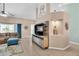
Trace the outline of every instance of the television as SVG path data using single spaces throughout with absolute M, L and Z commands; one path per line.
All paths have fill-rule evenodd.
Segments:
M 43 26 L 39 26 L 37 27 L 37 31 L 38 31 L 42 32 L 43 30 Z
M 35 33 L 36 35 L 40 35 L 43 36 L 44 28 L 44 23 L 39 23 L 41 24 L 36 24 L 35 27 Z

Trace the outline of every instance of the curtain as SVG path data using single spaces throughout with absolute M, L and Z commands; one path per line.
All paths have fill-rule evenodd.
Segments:
M 21 27 L 22 25 L 21 24 L 17 24 L 17 30 L 19 37 L 17 38 L 21 38 Z

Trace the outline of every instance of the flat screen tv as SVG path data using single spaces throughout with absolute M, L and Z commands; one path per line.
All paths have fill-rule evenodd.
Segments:
M 39 23 L 41 24 L 36 24 L 35 27 L 35 33 L 36 35 L 40 35 L 43 36 L 43 31 L 44 33 L 43 27 L 44 29 L 44 23 Z

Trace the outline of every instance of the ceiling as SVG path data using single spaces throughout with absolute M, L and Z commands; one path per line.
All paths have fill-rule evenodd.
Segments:
M 33 19 L 34 21 L 35 17 L 36 13 L 35 15 L 36 11 L 36 7 L 39 5 L 36 3 L 7 3 L 5 4 L 6 12 L 8 12 L 14 15 L 14 17 L 21 18 L 29 19 Z M 66 4 L 62 4 L 61 3 L 59 8 L 58 5 L 60 4 L 57 3 L 52 3 L 52 8 L 55 9 L 60 10 L 64 8 L 63 6 Z M 0 3 L 0 12 L 2 9 L 2 3 Z M 52 10 L 52 9 L 51 8 L 51 10 Z
M 7 3 L 6 2 L 5 7 L 6 12 L 8 12 L 16 16 L 13 16 L 19 18 L 31 19 L 35 19 L 35 14 L 36 10 L 35 12 L 36 8 L 36 4 L 34 3 Z M 0 12 L 2 9 L 2 4 L 0 2 Z

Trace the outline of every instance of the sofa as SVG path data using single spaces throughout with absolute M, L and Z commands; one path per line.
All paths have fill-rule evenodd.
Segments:
M 0 33 L 0 37 L 18 37 L 18 33 L 14 32 L 12 33 Z
M 6 38 L 0 38 L 0 45 L 3 44 L 7 43 L 6 42 Z
M 5 44 L 9 38 L 18 38 L 19 37 L 18 33 L 0 33 L 0 45 L 3 44 Z

